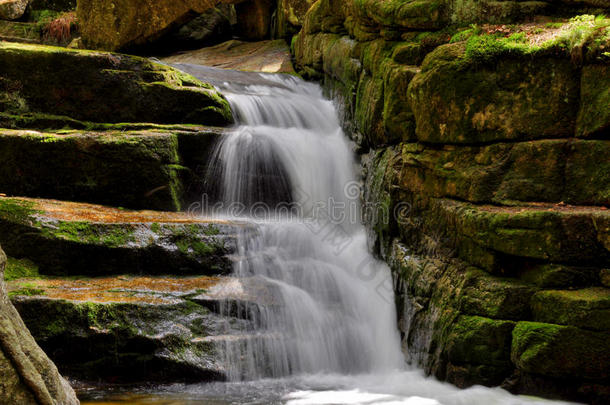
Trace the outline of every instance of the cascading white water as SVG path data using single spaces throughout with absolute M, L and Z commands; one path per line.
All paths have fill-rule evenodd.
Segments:
M 359 221 L 356 165 L 348 142 L 341 129 L 332 103 L 324 99 L 320 88 L 293 77 L 224 71 L 195 65 L 175 66 L 217 86 L 229 100 L 239 125 L 218 144 L 208 175 L 211 184 L 218 184 L 223 214 L 247 219 L 249 224 L 238 237 L 238 257 L 234 268 L 235 283 L 216 294 L 229 298 L 225 310 L 228 318 L 239 312 L 241 320 L 227 322 L 227 339 L 219 339 L 227 372 L 233 381 L 301 375 L 297 386 L 302 388 L 284 397 L 282 401 L 291 404 L 520 404 L 538 401 L 512 396 L 501 389 L 473 388 L 465 391 L 424 377 L 421 372 L 408 369 L 403 363 L 389 268 L 369 254 L 365 229 Z M 233 307 L 235 300 L 240 300 L 238 310 Z M 257 382 L 257 389 L 270 383 Z
M 221 181 L 221 198 L 225 207 L 238 203 L 244 211 L 241 216 L 257 219 L 257 226 L 247 228 L 239 237 L 239 260 L 235 267 L 235 276 L 240 278 L 246 289 L 258 288 L 258 294 L 249 305 L 251 323 L 242 330 L 243 336 L 224 341 L 225 362 L 231 379 L 250 379 L 268 376 L 279 377 L 294 374 L 325 372 L 356 373 L 398 369 L 402 364 L 389 269 L 368 254 L 364 229 L 357 219 L 358 193 L 354 193 L 356 175 L 352 151 L 341 129 L 332 103 L 324 99 L 319 87 L 288 76 L 260 75 L 261 84 L 240 84 L 235 81 L 215 83 L 230 102 L 239 126 L 219 144 L 212 159 L 209 179 Z M 270 299 L 261 303 L 261 290 Z

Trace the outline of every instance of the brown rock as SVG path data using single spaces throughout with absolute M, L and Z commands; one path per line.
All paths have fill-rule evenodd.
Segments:
M 0 19 L 10 20 L 14 20 L 18 19 L 22 17 L 29 3 L 29 0 L 0 0 Z
M 165 58 L 163 62 L 172 64 L 181 63 L 195 64 L 216 67 L 224 69 L 231 69 L 245 71 L 253 71 L 269 73 L 295 73 L 291 60 L 290 50 L 284 40 L 275 40 L 251 42 L 246 42 L 235 40 L 231 40 L 218 45 L 178 54 Z
M 271 0 L 251 0 L 236 4 L 237 24 L 237 34 L 244 39 L 253 40 L 258 40 L 267 39 L 270 35 L 271 18 L 274 4 Z
M 220 3 L 231 3 L 236 1 L 206 0 L 185 0 L 181 1 L 167 0 L 115 0 L 111 1 L 103 0 L 79 0 L 77 8 L 77 13 L 84 43 L 88 47 L 94 49 L 115 50 L 131 48 L 143 45 L 157 38 L 165 32 L 189 21 Z

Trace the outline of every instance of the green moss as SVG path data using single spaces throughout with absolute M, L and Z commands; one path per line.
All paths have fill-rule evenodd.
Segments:
M 217 125 L 225 125 L 232 122 L 231 112 L 227 101 L 209 85 L 172 68 L 132 56 L 45 46 L 4 43 L 0 45 L 0 53 L 3 63 L 0 67 L 0 76 L 19 83 L 19 93 L 26 101 L 30 112 L 68 116 L 78 121 L 119 122 L 149 122 L 162 124 L 181 123 Z M 22 66 L 36 66 L 35 75 Z
M 481 364 L 510 367 L 510 360 L 512 333 L 515 323 L 510 321 L 496 320 L 475 316 L 460 316 L 451 327 L 451 331 L 444 345 L 447 351 L 449 360 L 453 363 L 461 364 L 466 363 Z
M 9 281 L 17 279 L 26 278 L 39 278 L 40 276 L 38 271 L 38 267 L 35 263 L 28 259 L 16 259 L 8 256 L 4 276 L 5 281 Z
M 37 296 L 44 295 L 45 291 L 36 287 L 34 284 L 28 283 L 20 283 L 19 288 L 8 293 L 9 298 L 20 296 Z
M 466 51 L 464 56 L 467 61 L 473 63 L 490 63 L 501 57 L 513 55 L 517 56 L 561 54 L 571 57 L 574 62 L 582 63 L 583 59 L 605 59 L 605 55 L 600 51 L 606 47 L 610 40 L 610 20 L 603 16 L 583 15 L 572 18 L 555 37 L 540 44 L 531 44 L 524 32 L 515 33 L 507 37 L 497 34 L 476 34 L 474 29 L 463 31 L 453 36 L 451 43 L 466 39 Z
M 123 225 L 99 226 L 96 224 L 88 222 L 70 221 L 59 221 L 51 225 L 42 227 L 43 235 L 50 237 L 59 237 L 70 241 L 82 243 L 88 243 L 107 246 L 111 248 L 125 246 L 130 242 L 135 241 L 134 235 L 134 227 L 130 225 Z
M 23 224 L 30 223 L 32 215 L 36 214 L 37 212 L 34 208 L 34 203 L 27 201 L 18 201 L 5 198 L 0 198 L 0 217 L 11 222 Z
M 539 292 L 532 298 L 532 308 L 534 320 L 542 322 L 549 322 L 566 325 L 572 325 L 588 329 L 597 330 L 610 330 L 610 289 L 602 287 L 595 287 L 586 289 L 570 291 L 560 290 Z
M 518 322 L 513 331 L 513 339 L 511 357 L 517 368 L 528 373 L 556 377 L 571 377 L 581 379 L 603 379 L 610 377 L 610 371 L 607 366 L 610 343 L 607 332 L 599 332 L 589 331 L 569 326 L 564 326 L 535 322 Z

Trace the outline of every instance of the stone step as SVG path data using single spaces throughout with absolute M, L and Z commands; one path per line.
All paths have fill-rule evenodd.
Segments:
M 221 380 L 226 378 L 218 362 L 214 344 L 197 339 L 221 333 L 222 319 L 205 308 L 190 301 L 183 294 L 209 285 L 215 281 L 207 277 L 150 279 L 125 277 L 112 279 L 54 280 L 29 280 L 28 283 L 41 287 L 36 296 L 23 296 L 15 289 L 24 280 L 16 280 L 9 283 L 13 302 L 37 342 L 56 364 L 62 374 L 70 378 L 118 383 L 204 381 Z M 123 286 L 124 291 L 119 292 L 117 286 Z M 127 293 L 131 289 L 138 292 Z
M 234 319 L 229 313 L 219 314 L 209 308 L 210 302 L 223 300 L 229 307 L 235 308 L 244 304 L 255 306 L 253 299 L 263 303 L 270 302 L 264 294 L 260 297 L 249 295 L 265 283 L 258 279 L 200 276 L 187 277 L 161 276 L 156 277 L 123 275 L 92 278 L 82 277 L 44 277 L 31 268 L 27 272 L 22 268 L 29 264 L 24 260 L 9 259 L 7 270 L 7 288 L 9 296 L 36 340 L 58 366 L 63 374 L 81 380 L 93 379 L 118 383 L 149 381 L 165 382 L 223 380 L 225 376 L 219 351 L 227 344 L 238 344 L 276 338 L 272 332 L 259 331 L 254 323 L 245 317 Z
M 549 263 L 567 266 L 566 271 L 577 271 L 587 280 L 575 280 L 576 285 L 600 284 L 600 269 L 610 266 L 610 211 L 604 207 L 541 203 L 520 204 L 515 206 L 478 205 L 447 199 L 433 199 L 425 216 L 425 233 L 429 235 L 437 234 L 437 242 L 451 245 L 457 255 L 467 262 L 495 273 L 507 275 L 517 275 L 523 272 L 528 272 L 528 281 L 541 284 L 532 279 L 531 269 L 535 267 L 534 272 L 538 272 L 538 268 Z
M 0 192 L 9 195 L 50 198 L 88 202 L 140 209 L 151 209 L 177 211 L 185 208 L 186 202 L 201 201 L 205 191 L 203 184 L 209 156 L 215 144 L 224 133 L 221 129 L 191 126 L 161 126 L 111 125 L 107 130 L 43 132 L 39 131 L 0 129 L 0 159 L 3 163 L 0 168 Z M 45 125 L 64 122 L 60 117 L 47 117 Z M 39 122 L 43 117 L 30 116 L 32 123 Z M 71 125 L 80 122 L 67 119 Z M 44 159 L 45 165 L 39 164 Z
M 235 235 L 245 224 L 204 218 L 184 213 L 145 211 L 133 211 L 91 204 L 39 199 L 0 197 L 0 243 L 9 257 L 32 260 L 43 275 L 92 275 L 133 274 L 216 275 L 230 272 L 232 264 L 227 256 L 235 251 Z

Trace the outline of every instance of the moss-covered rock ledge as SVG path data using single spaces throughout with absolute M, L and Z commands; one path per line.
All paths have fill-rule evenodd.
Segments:
M 224 126 L 233 121 L 228 103 L 212 86 L 167 66 L 152 62 L 147 59 L 118 54 L 68 49 L 56 47 L 0 42 L 0 111 L 15 114 L 42 113 L 66 116 L 79 120 L 114 123 L 121 122 L 142 122 L 171 124 L 182 123 Z
M 176 211 L 187 208 L 188 203 L 201 200 L 204 189 L 204 176 L 210 154 L 223 133 L 222 129 L 192 126 L 108 125 L 101 125 L 68 120 L 69 124 L 94 128 L 94 130 L 79 130 L 41 131 L 0 129 L 0 192 L 9 195 L 54 198 L 99 203 L 122 207 Z M 32 115 L 34 116 L 4 116 L 7 124 L 17 126 L 61 126 L 66 117 Z
M 234 238 L 238 225 L 217 221 L 212 221 L 185 214 L 151 211 L 131 211 L 88 204 L 57 201 L 0 197 L 0 242 L 9 256 L 18 259 L 27 259 L 37 264 L 39 273 L 45 275 L 85 275 L 134 274 L 174 274 L 178 275 L 199 274 L 213 275 L 228 273 L 231 269 L 231 263 L 227 255 L 235 250 Z
M 9 295 L 36 340 L 54 361 L 65 375 L 87 381 L 102 381 L 116 383 L 135 383 L 224 380 L 224 372 L 219 363 L 215 347 L 208 337 L 218 335 L 223 321 L 221 317 L 192 299 L 222 282 L 216 277 L 178 277 L 174 276 L 152 277 L 120 276 L 98 278 L 77 277 L 69 278 L 20 278 L 9 282 Z

